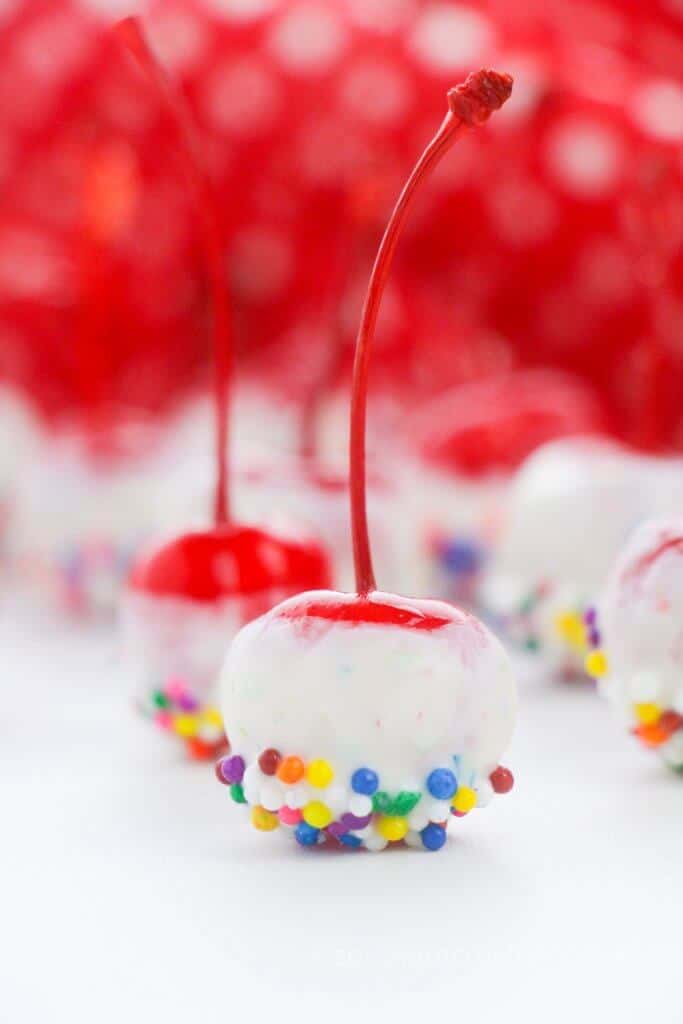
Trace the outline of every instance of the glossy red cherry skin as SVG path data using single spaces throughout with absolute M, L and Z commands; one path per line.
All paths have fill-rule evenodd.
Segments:
M 322 546 L 308 538 L 302 539 L 273 534 L 252 526 L 232 525 L 205 531 L 189 532 L 167 543 L 136 564 L 128 581 L 132 590 L 161 597 L 178 597 L 199 602 L 212 602 L 231 596 L 254 595 L 274 588 L 292 594 L 308 589 L 329 587 L 331 579 L 330 563 Z
M 437 600 L 407 598 L 389 593 L 375 592 L 366 597 L 330 590 L 322 590 L 318 592 L 302 594 L 299 600 L 293 598 L 281 605 L 276 614 L 280 617 L 300 624 L 303 629 L 316 621 L 343 622 L 353 626 L 374 625 L 387 625 L 413 630 L 432 632 L 457 622 L 474 621 L 468 614 L 445 602 Z

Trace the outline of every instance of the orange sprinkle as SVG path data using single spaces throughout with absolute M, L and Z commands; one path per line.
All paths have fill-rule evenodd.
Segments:
M 295 756 L 291 756 L 283 759 L 277 769 L 277 776 L 283 783 L 292 784 L 296 783 L 302 779 L 304 775 L 305 767 L 302 759 Z
M 670 733 L 658 723 L 653 724 L 637 726 L 634 730 L 635 735 L 648 747 L 658 747 L 669 739 Z

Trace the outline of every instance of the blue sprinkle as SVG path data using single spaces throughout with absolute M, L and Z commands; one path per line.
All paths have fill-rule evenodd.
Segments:
M 430 823 L 420 833 L 423 845 L 428 851 L 437 851 L 443 846 L 446 840 L 446 829 L 435 823 Z
M 295 829 L 295 837 L 297 842 L 303 846 L 313 846 L 317 844 L 319 834 L 319 830 L 305 822 L 300 822 Z
M 437 800 L 447 800 L 454 796 L 457 790 L 457 781 L 455 775 L 448 769 L 440 768 L 432 771 L 427 779 L 427 788 L 430 794 Z
M 351 785 L 354 792 L 364 795 L 371 796 L 378 790 L 379 780 L 377 773 L 370 769 L 366 768 L 359 768 L 353 774 L 351 780 Z
M 456 574 L 469 575 L 476 573 L 481 568 L 483 561 L 483 552 L 474 542 L 456 538 L 446 544 L 442 552 L 442 559 L 445 567 Z
M 360 847 L 363 841 L 358 837 L 347 833 L 339 837 L 341 843 L 350 847 Z

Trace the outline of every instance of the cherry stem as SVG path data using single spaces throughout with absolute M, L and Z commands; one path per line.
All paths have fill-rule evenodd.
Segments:
M 368 532 L 366 494 L 366 417 L 370 345 L 374 336 L 379 309 L 399 236 L 414 195 L 428 175 L 465 129 L 482 123 L 509 98 L 512 86 L 511 76 L 483 70 L 470 75 L 466 81 L 448 92 L 449 110 L 440 128 L 419 159 L 408 179 L 395 206 L 380 244 L 369 282 L 357 337 L 353 373 L 350 421 L 350 486 L 351 520 L 356 586 L 359 596 L 364 597 L 376 589 Z
M 212 185 L 202 157 L 202 149 L 191 113 L 182 93 L 172 80 L 150 46 L 139 18 L 133 16 L 120 21 L 115 28 L 116 33 L 150 81 L 164 107 L 175 123 L 180 141 L 180 151 L 188 184 L 195 194 L 200 224 L 206 269 L 212 295 L 212 347 L 214 367 L 215 437 L 216 476 L 214 507 L 214 518 L 216 525 L 226 524 L 230 520 L 227 469 L 229 394 L 233 370 L 233 344 L 224 268 L 225 247 L 218 206 Z

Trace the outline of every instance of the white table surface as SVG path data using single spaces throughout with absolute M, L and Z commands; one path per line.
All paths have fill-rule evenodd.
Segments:
M 0 708 L 0 795 L 3 814 L 0 920 L 0 1021 L 10 1024 L 106 1024 L 110 1022 L 351 1021 L 556 1022 L 641 1021 L 680 1024 L 683 1014 L 680 978 L 683 895 L 683 783 L 625 735 L 589 686 L 523 681 L 519 728 L 507 760 L 518 781 L 512 794 L 456 823 L 448 846 L 437 855 L 401 849 L 378 855 L 315 853 L 253 830 L 205 765 L 191 764 L 131 712 L 112 633 L 38 622 L 5 610 L 0 624 L 2 697 Z

